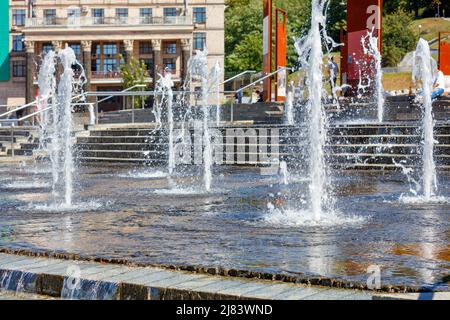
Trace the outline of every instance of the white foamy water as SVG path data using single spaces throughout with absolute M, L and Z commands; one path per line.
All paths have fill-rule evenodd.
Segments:
M 310 210 L 296 210 L 288 209 L 286 210 L 272 207 L 274 206 L 269 203 L 269 211 L 263 217 L 263 221 L 268 224 L 277 227 L 321 227 L 330 228 L 339 226 L 352 227 L 361 225 L 368 221 L 370 217 L 362 217 L 360 216 L 343 214 L 339 212 L 325 212 L 319 219 L 314 212 Z
M 450 203 L 450 199 L 442 196 L 434 196 L 430 197 L 422 196 L 413 196 L 401 195 L 399 199 L 400 202 L 406 204 L 413 205 L 434 204 L 445 204 Z
M 54 213 L 77 212 L 84 212 L 95 211 L 101 209 L 101 208 L 110 206 L 112 204 L 109 202 L 105 202 L 90 200 L 92 201 L 80 202 L 75 202 L 71 204 L 61 203 L 31 203 L 26 206 L 17 208 L 20 210 L 28 212 L 31 211 L 36 212 L 34 211 L 43 212 Z
M 201 189 L 189 188 L 175 188 L 171 189 L 163 189 L 155 190 L 154 193 L 159 194 L 178 195 L 187 195 L 200 194 L 205 193 L 205 191 Z
M 2 188 L 7 189 L 26 189 L 45 188 L 50 188 L 52 183 L 40 181 L 13 181 L 15 182 L 8 183 L 2 186 Z
M 36 175 L 41 174 L 47 174 L 52 173 L 52 169 L 51 168 L 47 168 L 43 167 L 42 168 L 36 167 L 32 167 L 30 168 L 21 168 L 20 171 L 25 173 L 36 174 Z
M 119 176 L 117 177 L 126 178 L 146 179 L 157 178 L 162 178 L 167 177 L 167 173 L 162 171 L 156 170 L 158 171 L 142 171 L 134 170 L 127 173 L 117 175 Z

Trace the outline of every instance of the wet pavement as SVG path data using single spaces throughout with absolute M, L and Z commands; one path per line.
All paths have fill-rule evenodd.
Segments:
M 438 203 L 426 204 L 399 200 L 402 194 L 407 195 L 410 188 L 406 178 L 398 173 L 379 173 L 367 174 L 346 172 L 334 175 L 335 212 L 325 214 L 318 223 L 311 219 L 303 204 L 307 199 L 307 180 L 301 177 L 291 177 L 287 186 L 279 176 L 265 176 L 256 168 L 216 168 L 212 191 L 207 193 L 202 190 L 200 172 L 188 172 L 170 180 L 165 177 L 164 169 L 116 167 L 106 165 L 78 167 L 74 192 L 74 206 L 68 208 L 52 205 L 51 170 L 44 164 L 23 165 L 1 164 L 0 169 L 0 247 L 34 250 L 58 250 L 100 257 L 124 258 L 132 261 L 159 264 L 210 266 L 310 276 L 318 275 L 348 280 L 365 281 L 369 276 L 368 269 L 381 268 L 381 284 L 424 286 L 437 290 L 450 290 L 450 204 L 441 199 Z M 439 176 L 440 196 L 450 197 L 450 176 Z

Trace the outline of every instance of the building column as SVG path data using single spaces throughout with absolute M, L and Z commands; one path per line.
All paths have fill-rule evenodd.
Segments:
M 58 62 L 56 66 L 55 65 L 56 72 L 56 76 L 55 74 L 56 80 L 56 82 L 59 83 L 63 72 L 64 70 L 63 66 L 58 59 Z M 53 47 L 53 51 L 57 54 L 63 49 L 63 41 L 57 40 L 55 40 L 51 42 Z
M 63 41 L 57 40 L 53 41 L 52 40 L 52 45 L 55 52 L 57 53 L 63 49 Z
M 35 100 L 35 96 L 36 94 L 34 86 L 35 65 L 34 61 L 35 53 L 35 42 L 33 41 L 24 41 L 25 46 L 26 50 L 26 63 L 27 67 L 26 74 L 26 103 L 29 103 Z
M 134 41 L 135 40 L 126 39 L 125 41 L 124 39 L 125 53 L 125 63 L 129 63 L 131 60 L 132 55 L 133 57 Z
M 156 84 L 156 80 L 158 76 L 158 74 L 162 74 L 163 65 L 162 61 L 161 50 L 161 40 L 151 40 L 153 53 L 154 61 L 154 80 L 153 78 L 154 84 Z
M 191 40 L 189 39 L 183 39 L 181 40 L 182 50 L 182 61 L 181 76 L 183 80 L 186 79 L 188 72 L 188 67 L 189 61 L 191 57 Z
M 82 51 L 82 55 L 84 70 L 86 78 L 85 91 L 91 91 L 91 85 L 90 87 L 91 77 L 91 62 L 91 55 L 92 41 L 88 40 L 83 40 L 82 42 L 81 40 Z

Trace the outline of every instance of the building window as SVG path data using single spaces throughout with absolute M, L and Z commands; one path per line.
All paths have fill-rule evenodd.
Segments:
M 175 8 L 164 8 L 163 13 L 164 11 L 164 17 L 173 17 L 177 16 L 177 9 Z
M 167 69 L 172 72 L 175 72 L 176 68 L 176 63 L 175 59 L 171 58 L 164 58 L 163 61 L 164 69 Z
M 117 59 L 113 58 L 114 59 L 109 58 L 105 58 L 104 60 L 103 58 L 103 70 L 106 74 L 106 72 L 110 72 L 117 71 Z
M 140 17 L 141 23 L 146 24 L 150 24 L 152 19 L 152 9 L 150 8 L 140 8 Z
M 126 24 L 128 21 L 128 9 L 126 8 L 116 8 L 116 18 L 118 19 L 119 23 Z
M 102 8 L 93 8 L 91 12 L 93 20 L 93 24 L 104 24 L 104 9 Z
M 53 45 L 50 43 L 44 43 L 42 46 L 42 52 L 45 54 L 49 53 L 48 52 L 53 50 Z
M 177 52 L 177 47 L 176 42 L 165 42 L 164 45 L 164 53 L 167 54 L 176 54 Z
M 145 63 L 146 69 L 150 77 L 153 77 L 154 67 L 153 59 L 141 59 L 141 62 Z
M 103 46 L 103 54 L 108 55 L 116 55 L 117 53 L 117 45 L 114 43 L 105 43 Z
M 93 72 L 99 72 L 101 69 L 101 60 L 99 59 L 92 59 L 91 70 Z
M 16 52 L 22 52 L 24 49 L 23 39 L 23 35 L 14 35 L 13 38 L 13 51 Z
M 79 25 L 80 23 L 80 19 L 81 13 L 80 8 L 68 8 L 67 11 L 67 21 L 69 25 Z
M 93 45 L 92 54 L 96 56 L 99 56 L 101 53 L 101 47 L 100 43 L 94 43 Z
M 140 41 L 139 44 L 139 53 L 142 54 L 150 54 L 152 53 L 152 49 L 151 42 L 147 41 Z
M 206 23 L 206 7 L 197 7 L 193 8 L 193 15 L 194 23 Z
M 204 50 L 206 46 L 206 33 L 201 32 L 198 33 L 194 33 L 193 46 L 194 50 Z
M 56 9 L 44 9 L 44 21 L 46 25 L 55 25 L 56 23 Z
M 12 67 L 13 77 L 26 77 L 26 61 L 24 60 L 20 60 L 16 61 L 13 61 L 12 63 L 13 69 Z
M 77 43 L 76 43 L 69 44 L 69 47 L 72 48 L 76 56 L 77 60 L 80 60 L 81 56 L 81 45 Z
M 13 9 L 12 12 L 12 20 L 13 26 L 24 26 L 25 24 L 26 14 L 26 10 L 24 9 Z

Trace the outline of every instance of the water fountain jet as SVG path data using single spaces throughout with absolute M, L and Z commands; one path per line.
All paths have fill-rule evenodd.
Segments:
M 310 152 L 309 167 L 310 182 L 309 186 L 310 202 L 310 209 L 312 212 L 315 220 L 320 220 L 324 210 L 328 210 L 327 206 L 328 202 L 328 188 L 330 184 L 328 180 L 327 169 L 324 150 L 326 142 L 327 132 L 327 120 L 322 101 L 323 88 L 323 75 L 322 70 L 323 64 L 322 35 L 326 35 L 325 28 L 326 20 L 324 10 L 329 0 L 313 0 L 312 5 L 311 26 L 308 34 L 303 38 L 297 40 L 295 45 L 299 60 L 306 69 L 308 96 L 307 109 L 309 113 L 309 138 Z
M 413 79 L 421 82 L 422 86 L 423 112 L 422 128 L 423 148 L 422 158 L 423 164 L 422 173 L 423 171 L 423 196 L 425 201 L 431 201 L 437 190 L 437 184 L 436 167 L 434 159 L 434 144 L 438 142 L 433 137 L 434 123 L 432 111 L 432 103 L 431 94 L 433 83 L 433 72 L 436 67 L 435 61 L 432 59 L 429 45 L 427 41 L 423 39 L 419 39 L 415 53 L 415 64 L 413 70 Z

